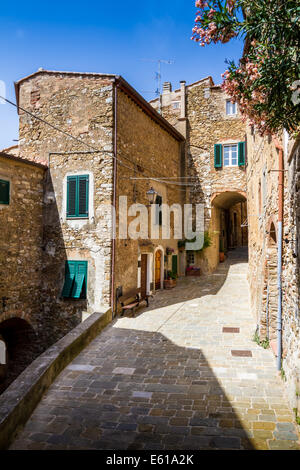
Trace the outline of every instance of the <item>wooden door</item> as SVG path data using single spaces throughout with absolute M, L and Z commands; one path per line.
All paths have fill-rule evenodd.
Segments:
M 141 293 L 143 298 L 146 296 L 147 292 L 147 254 L 142 254 L 141 257 Z
M 156 290 L 161 288 L 161 271 L 162 257 L 162 253 L 159 249 L 156 253 L 155 258 L 155 288 Z

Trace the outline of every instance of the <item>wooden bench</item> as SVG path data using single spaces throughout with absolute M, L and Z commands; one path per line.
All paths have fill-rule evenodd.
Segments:
M 153 297 L 152 296 L 147 294 L 143 295 L 140 288 L 138 289 L 134 289 L 130 291 L 126 294 L 119 297 L 118 301 L 121 305 L 122 311 L 121 316 L 123 316 L 128 310 L 128 312 L 132 311 L 133 316 L 135 316 L 135 309 L 139 307 L 139 306 L 144 300 L 146 303 L 148 308 L 149 304 L 149 297 Z

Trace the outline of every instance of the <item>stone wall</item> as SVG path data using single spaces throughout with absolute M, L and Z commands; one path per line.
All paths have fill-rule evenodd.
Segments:
M 11 157 L 0 154 L 0 179 L 10 182 L 10 190 L 9 205 L 0 205 L 0 338 L 5 342 L 7 350 L 7 364 L 5 373 L 6 381 L 0 385 L 0 390 L 8 385 L 33 359 L 43 347 L 38 334 L 43 331 L 44 322 L 43 311 L 41 304 L 41 289 L 43 230 L 43 187 L 45 168 L 40 165 L 31 164 L 18 158 Z
M 220 217 L 220 207 L 214 210 L 212 202 L 215 196 L 222 192 L 231 192 L 246 195 L 246 178 L 245 167 L 230 167 L 214 168 L 214 144 L 238 143 L 245 140 L 245 125 L 242 121 L 239 113 L 233 116 L 226 115 L 226 101 L 227 97 L 220 86 L 215 86 L 210 76 L 193 84 L 185 86 L 183 81 L 179 90 L 171 91 L 170 86 L 165 88 L 161 98 L 162 114 L 167 120 L 178 128 L 185 123 L 187 162 L 186 174 L 190 176 L 194 187 L 189 189 L 188 201 L 194 204 L 203 203 L 205 207 L 205 230 L 209 231 L 211 239 L 211 244 L 198 259 L 203 271 L 210 272 L 215 269 L 219 261 L 220 220 L 213 220 Z M 150 103 L 157 109 L 159 105 L 157 99 Z M 233 196 L 231 205 L 237 202 Z M 246 197 L 241 197 L 240 202 L 244 201 Z

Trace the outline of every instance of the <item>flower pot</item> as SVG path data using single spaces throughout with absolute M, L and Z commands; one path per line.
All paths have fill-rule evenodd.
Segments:
M 221 262 L 222 264 L 225 260 L 225 256 L 224 252 L 220 252 L 219 255 L 220 264 Z

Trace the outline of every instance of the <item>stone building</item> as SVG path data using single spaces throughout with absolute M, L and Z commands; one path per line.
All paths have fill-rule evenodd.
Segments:
M 44 237 L 42 297 L 47 318 L 51 321 L 54 338 L 65 332 L 79 322 L 83 311 L 90 313 L 115 304 L 116 289 L 122 287 L 123 293 L 146 284 L 146 291 L 154 290 L 162 287 L 165 269 L 168 263 L 176 265 L 175 260 L 166 258 L 167 247 L 173 251 L 173 257 L 177 256 L 177 240 L 161 240 L 161 228 L 156 240 L 117 240 L 112 240 L 103 206 L 116 206 L 118 230 L 119 196 L 128 196 L 128 208 L 134 203 L 146 203 L 146 192 L 153 187 L 162 202 L 170 205 L 174 203 L 183 204 L 185 196 L 176 184 L 166 181 L 170 174 L 175 178 L 180 177 L 184 163 L 184 137 L 165 120 L 122 78 L 112 75 L 53 72 L 41 70 L 17 82 L 16 91 L 20 117 L 19 153 L 25 158 L 46 163 L 49 168 L 46 179 L 44 197 Z M 36 115 L 39 119 L 34 118 L 23 109 Z
M 247 169 L 249 245 L 249 277 L 252 308 L 257 321 L 259 335 L 261 340 L 269 339 L 274 355 L 277 356 L 278 326 L 278 297 L 280 284 L 282 291 L 282 369 L 286 382 L 289 399 L 293 408 L 295 408 L 300 384 L 300 344 L 299 293 L 300 286 L 299 269 L 299 228 L 300 224 L 299 211 L 299 187 L 300 149 L 299 142 L 291 138 L 284 132 L 279 143 L 283 150 L 283 220 L 282 259 L 278 259 L 278 247 L 280 243 L 278 228 L 279 187 L 279 149 L 271 138 L 258 136 L 254 129 L 249 127 L 247 131 L 248 165 Z M 281 280 L 278 276 L 279 263 L 283 265 Z
M 223 91 L 220 85 L 215 85 L 211 77 L 208 77 L 189 85 L 182 81 L 179 89 L 172 91 L 172 85 L 168 82 L 164 83 L 162 96 L 158 99 L 151 101 L 152 106 L 156 109 L 176 128 L 186 137 L 186 172 L 192 183 L 192 187 L 188 189 L 187 200 L 193 204 L 203 203 L 205 208 L 205 229 L 209 235 L 211 245 L 202 252 L 187 252 L 187 266 L 199 266 L 204 273 L 212 272 L 217 266 L 219 262 L 219 252 L 225 252 L 238 246 L 247 246 L 247 230 L 243 222 L 247 220 L 246 185 L 246 152 L 245 137 L 246 129 L 237 107 Z
M 43 348 L 43 312 L 41 304 L 42 270 L 43 224 L 43 187 L 46 167 L 41 164 L 0 152 L 0 302 L 0 391 L 5 387 L 24 369 Z

